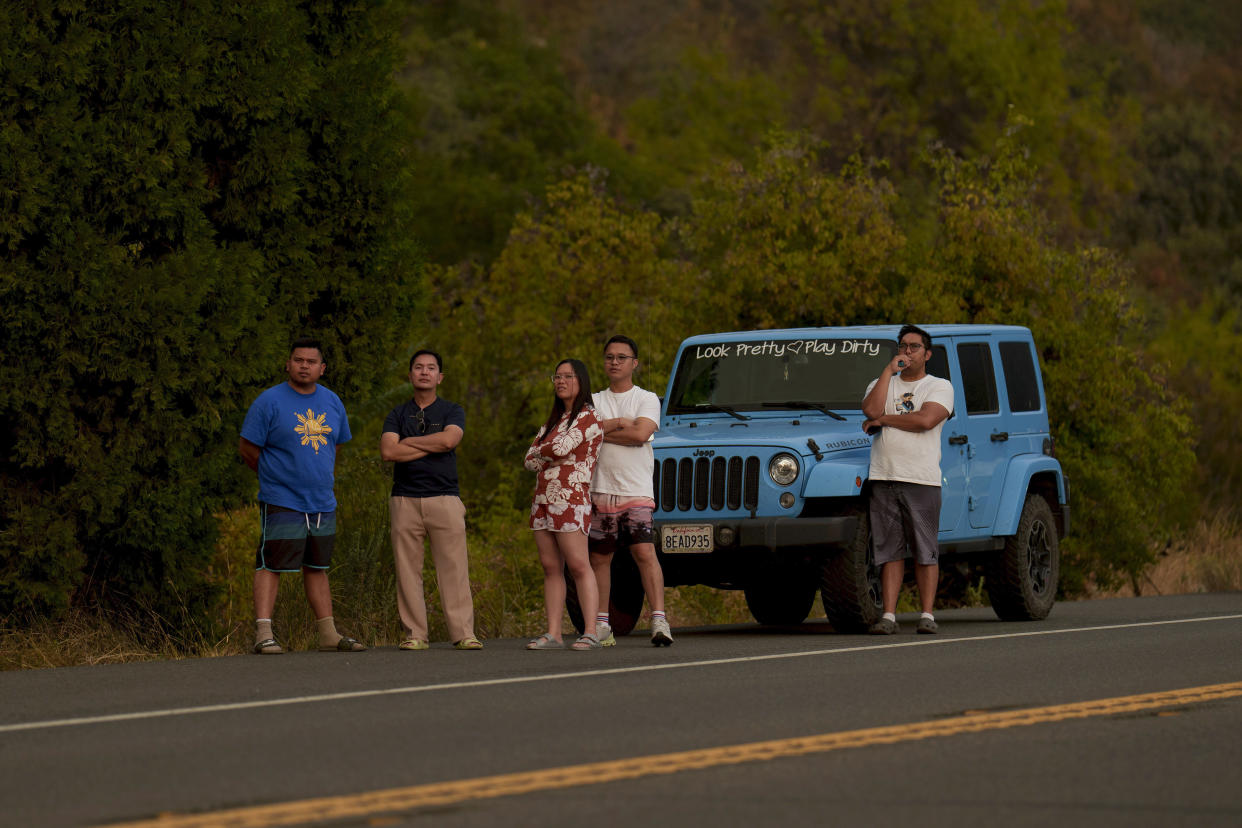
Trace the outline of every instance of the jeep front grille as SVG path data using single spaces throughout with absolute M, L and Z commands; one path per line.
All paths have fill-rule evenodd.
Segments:
M 760 462 L 757 456 L 742 457 L 738 456 L 727 457 L 717 456 L 710 460 L 704 457 L 696 458 L 666 459 L 656 464 L 653 477 L 655 499 L 658 509 L 665 512 L 682 511 L 736 511 L 740 509 L 752 510 L 757 508 L 760 476 Z

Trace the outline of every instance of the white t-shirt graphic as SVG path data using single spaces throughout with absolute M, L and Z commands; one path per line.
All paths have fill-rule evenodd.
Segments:
M 892 427 L 884 427 L 873 441 L 870 462 L 870 479 L 898 481 L 941 487 L 941 433 L 945 420 L 931 429 L 923 432 L 911 432 Z M 951 415 L 954 408 L 954 393 L 950 381 L 929 374 L 914 382 L 903 381 L 899 375 L 890 379 L 888 396 L 885 402 L 884 414 L 908 414 L 920 410 L 926 402 L 940 403 Z M 868 386 L 866 393 L 870 393 L 878 379 Z

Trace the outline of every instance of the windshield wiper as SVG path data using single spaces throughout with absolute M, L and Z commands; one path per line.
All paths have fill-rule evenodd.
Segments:
M 693 407 L 697 410 L 701 410 L 721 412 L 725 413 L 739 420 L 745 421 L 752 418 L 738 413 L 731 408 L 709 403 L 697 404 Z
M 763 407 L 798 409 L 812 409 L 817 410 L 839 421 L 846 421 L 845 417 L 829 409 L 821 403 L 806 401 L 786 401 L 784 402 L 766 402 L 762 403 Z

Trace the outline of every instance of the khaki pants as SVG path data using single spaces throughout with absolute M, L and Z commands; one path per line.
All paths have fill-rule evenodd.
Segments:
M 468 567 L 464 505 L 459 497 L 452 495 L 422 498 L 395 496 L 390 498 L 391 536 L 398 582 L 398 605 L 401 621 L 407 636 L 427 642 L 429 635 L 422 574 L 424 559 L 424 539 L 429 540 L 450 640 L 455 642 L 474 636 L 474 618 Z

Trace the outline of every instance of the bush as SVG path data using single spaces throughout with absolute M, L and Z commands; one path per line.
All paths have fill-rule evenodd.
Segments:
M 254 485 L 235 455 L 240 416 L 262 387 L 284 379 L 279 371 L 292 337 L 309 330 L 326 340 L 331 386 L 345 398 L 371 387 L 371 365 L 394 350 L 409 311 L 416 265 L 401 188 L 407 172 L 400 145 L 402 113 L 391 75 L 397 58 L 391 9 L 368 1 L 310 4 L 285 0 L 176 4 L 130 0 L 90 3 L 56 0 L 39 4 L 7 4 L 0 16 L 0 253 L 0 419 L 0 615 L 61 612 L 73 601 L 148 607 L 160 617 L 207 617 L 218 589 L 202 570 L 217 533 L 213 516 Z

